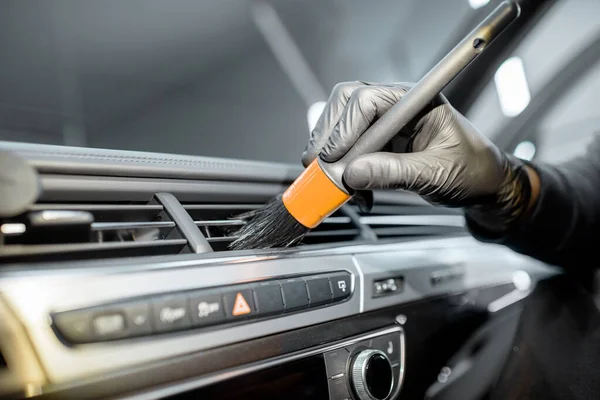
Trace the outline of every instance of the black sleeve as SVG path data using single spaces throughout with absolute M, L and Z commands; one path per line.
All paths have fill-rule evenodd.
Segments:
M 561 165 L 530 164 L 539 173 L 541 185 L 538 200 L 530 215 L 501 237 L 497 237 L 477 227 L 476 222 L 467 218 L 467 225 L 473 236 L 482 241 L 504 244 L 516 251 L 548 263 L 563 267 L 589 265 L 600 266 L 600 262 L 593 261 L 598 256 L 600 248 L 600 137 L 596 137 L 594 141 L 589 147 L 586 154 Z

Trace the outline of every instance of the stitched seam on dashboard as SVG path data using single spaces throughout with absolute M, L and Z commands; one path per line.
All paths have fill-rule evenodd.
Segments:
M 76 154 L 64 154 L 44 152 L 26 152 L 31 155 L 59 157 L 60 158 L 74 158 L 100 160 L 116 160 L 137 163 L 173 164 L 203 167 L 224 168 L 233 168 L 237 169 L 244 168 L 262 168 L 258 166 L 244 165 L 240 165 L 232 163 L 224 163 L 216 161 L 187 161 L 170 158 L 158 158 L 154 157 L 132 156 L 106 155 L 95 155 L 82 153 Z

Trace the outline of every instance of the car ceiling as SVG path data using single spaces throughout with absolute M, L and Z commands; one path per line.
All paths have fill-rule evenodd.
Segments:
M 3 55 L 0 72 L 0 139 L 62 144 L 262 159 L 277 161 L 295 161 L 307 135 L 306 110 L 308 106 L 278 64 L 251 16 L 252 1 L 228 0 L 105 0 L 101 1 L 51 0 L 42 2 L 30 0 L 6 0 L 0 18 L 0 49 Z M 440 51 L 450 45 L 451 34 L 472 11 L 466 0 L 381 0 L 376 3 L 357 0 L 272 0 L 272 4 L 314 73 L 325 96 L 338 81 L 359 79 L 370 81 L 415 81 L 436 61 Z

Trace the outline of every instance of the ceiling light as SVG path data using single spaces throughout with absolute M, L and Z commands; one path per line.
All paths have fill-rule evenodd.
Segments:
M 518 144 L 513 152 L 514 156 L 526 161 L 532 160 L 536 152 L 536 146 L 532 142 L 528 141 L 523 141 Z
M 469 2 L 470 6 L 474 9 L 477 9 L 482 7 L 486 5 L 491 1 L 489 0 L 469 0 Z
M 318 120 L 321 115 L 326 104 L 327 103 L 323 101 L 319 101 L 314 103 L 308 108 L 307 117 L 309 127 L 309 131 L 312 132 Z
M 530 93 L 522 60 L 518 57 L 511 57 L 502 63 L 495 74 L 495 79 L 496 89 L 499 97 L 500 105 L 504 114 L 509 117 L 513 117 L 521 113 L 527 106 L 531 99 Z

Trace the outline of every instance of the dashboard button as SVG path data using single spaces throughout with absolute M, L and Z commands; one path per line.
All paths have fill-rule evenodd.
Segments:
M 126 320 L 127 330 L 127 336 L 140 336 L 150 334 L 152 333 L 150 310 L 150 305 L 145 302 L 133 302 L 122 305 Z
M 385 353 L 390 360 L 391 364 L 400 363 L 400 337 L 398 333 L 390 334 L 378 337 L 372 339 L 371 346 L 373 348 L 381 351 Z
M 331 303 L 333 297 L 332 293 L 329 279 L 325 276 L 318 276 L 304 277 L 307 286 L 310 302 L 310 307 L 314 307 L 323 305 Z
M 343 347 L 339 349 L 335 350 L 325 353 L 324 356 L 326 367 L 327 377 L 331 378 L 340 374 L 346 374 L 346 367 L 349 356 L 349 351 Z
M 106 340 L 126 337 L 126 327 L 125 316 L 121 310 L 111 310 L 103 310 L 92 318 L 92 327 L 94 335 L 98 340 Z
M 285 307 L 285 312 L 291 312 L 307 308 L 309 304 L 308 294 L 305 281 L 301 278 L 293 278 L 279 281 L 281 285 L 284 297 Z
M 89 311 L 85 310 L 78 310 L 76 311 L 71 311 L 61 312 L 53 315 L 53 322 L 60 334 L 68 341 L 74 343 L 84 343 L 93 342 L 95 339 L 91 326 L 91 315 Z
M 346 273 L 337 273 L 328 275 L 330 280 L 333 291 L 333 301 L 340 301 L 349 297 L 351 293 L 351 278 L 350 274 Z
M 179 330 L 188 328 L 191 326 L 191 322 L 187 306 L 187 299 L 185 295 L 175 295 L 173 296 L 169 296 L 161 297 L 153 301 L 152 307 L 153 315 L 153 323 L 154 327 L 157 332 L 165 332 Z
M 193 325 L 197 327 L 215 325 L 226 321 L 222 298 L 221 291 L 217 289 L 210 289 L 208 290 L 202 290 L 191 292 L 189 296 L 190 313 Z
M 264 282 L 260 282 L 252 283 L 251 286 L 253 290 L 256 302 L 257 315 L 262 316 L 260 317 L 266 316 L 282 314 L 284 310 L 284 305 L 280 283 L 276 281 L 266 281 Z
M 246 284 L 222 289 L 223 293 L 223 297 L 227 318 L 230 320 L 242 320 L 249 317 L 253 317 L 256 313 L 254 305 L 253 294 L 250 285 Z

